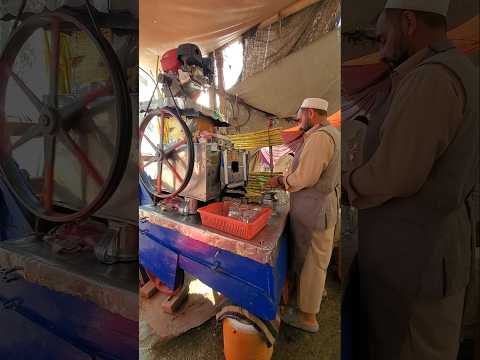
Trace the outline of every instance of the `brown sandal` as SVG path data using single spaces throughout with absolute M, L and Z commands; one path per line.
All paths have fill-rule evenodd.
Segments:
M 310 333 L 316 333 L 319 331 L 319 327 L 318 323 L 314 324 L 305 323 L 299 319 L 298 312 L 295 310 L 291 311 L 285 311 L 281 316 L 282 321 L 291 326 Z

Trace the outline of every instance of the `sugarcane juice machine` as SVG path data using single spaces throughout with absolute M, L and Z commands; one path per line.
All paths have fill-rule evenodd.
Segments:
M 203 58 L 197 46 L 192 44 L 184 44 L 164 54 L 161 62 L 164 73 L 159 76 L 166 99 L 166 106 L 148 112 L 140 126 L 140 179 L 143 186 L 160 207 L 185 214 L 195 214 L 199 204 L 218 199 L 224 190 L 245 185 L 248 177 L 248 157 L 247 152 L 235 149 L 226 139 L 216 135 L 216 129 L 229 125 L 217 119 L 212 111 L 201 107 L 195 102 L 202 90 L 209 87 L 213 80 L 212 66 L 209 58 Z M 204 138 L 203 133 L 211 135 Z
M 24 13 L 19 13 L 13 29 L 0 55 L 0 274 L 18 274 L 8 279 L 7 285 L 0 280 L 0 308 L 7 299 L 24 299 L 12 309 L 37 326 L 21 335 L 38 353 L 38 331 L 54 331 L 58 349 L 71 345 L 91 355 L 111 353 L 114 358 L 127 358 L 134 353 L 132 344 L 133 330 L 115 337 L 116 349 L 111 346 L 109 325 L 125 326 L 132 330 L 136 324 L 138 240 L 138 212 L 134 204 L 138 203 L 137 180 L 138 156 L 134 116 L 137 112 L 138 97 L 136 87 L 128 85 L 127 73 L 138 68 L 138 32 L 133 15 L 123 16 L 131 20 L 131 27 L 118 29 L 117 14 L 107 6 L 109 16 L 105 16 L 88 3 L 72 8 L 57 7 L 37 13 L 34 3 L 27 0 Z M 12 334 L 26 322 L 12 323 Z M 102 323 L 103 334 L 93 328 Z M 138 84 L 133 75 L 131 84 Z
M 216 119 L 215 114 L 197 106 L 195 101 L 201 89 L 213 84 L 213 73 L 208 59 L 202 58 L 199 50 L 195 45 L 187 44 L 167 52 L 162 58 L 163 73 L 159 78 L 167 102 L 166 106 L 148 112 L 140 126 L 140 191 L 142 198 L 139 210 L 139 260 L 151 279 L 156 279 L 173 291 L 184 284 L 184 272 L 188 272 L 232 301 L 264 319 L 275 319 L 286 272 L 287 247 L 283 232 L 287 217 L 287 211 L 273 215 L 267 228 L 250 241 L 203 226 L 199 216 L 188 216 L 207 203 L 221 199 L 224 194 L 241 197 L 248 178 L 248 160 L 247 151 L 234 149 L 229 137 L 223 137 L 217 129 L 228 125 Z
M 110 224 L 104 240 L 97 244 L 96 253 L 99 260 L 107 263 L 136 260 L 137 256 L 138 240 L 131 228 L 136 226 L 136 210 L 127 204 L 137 202 L 135 188 L 137 152 L 129 150 L 136 149 L 137 139 L 134 135 L 133 114 L 137 112 L 138 95 L 127 84 L 127 69 L 135 66 L 138 48 L 135 44 L 136 35 L 133 29 L 128 34 L 116 37 L 113 30 L 100 33 L 97 27 L 80 12 L 66 9 L 27 16 L 16 29 L 3 50 L 0 61 L 5 72 L 0 85 L 1 107 L 0 129 L 3 135 L 0 154 L 0 171 L 4 182 L 16 200 L 34 219 L 34 230 L 40 233 L 62 224 L 74 224 L 92 217 L 103 219 Z M 104 62 L 104 68 L 90 65 Z M 45 51 L 47 56 L 31 56 Z M 121 37 L 123 45 L 115 44 Z

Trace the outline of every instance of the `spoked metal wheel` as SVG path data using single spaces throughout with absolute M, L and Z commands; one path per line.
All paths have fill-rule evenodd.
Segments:
M 37 216 L 50 221 L 63 222 L 77 220 L 92 214 L 106 202 L 120 182 L 128 160 L 132 131 L 131 106 L 125 79 L 114 51 L 106 39 L 73 13 L 63 10 L 33 15 L 25 20 L 12 35 L 0 59 L 0 159 L 0 170 L 14 195 L 26 208 Z M 83 78 L 82 86 L 72 86 L 79 83 L 75 76 Z M 92 69 L 102 69 L 102 74 L 88 72 Z M 84 64 L 76 69 L 71 68 L 76 64 Z
M 140 180 L 150 194 L 156 198 L 163 199 L 174 197 L 183 191 L 189 183 L 193 172 L 194 162 L 194 149 L 191 132 L 185 122 L 168 109 L 164 108 L 158 110 L 154 110 L 147 115 L 140 126 Z

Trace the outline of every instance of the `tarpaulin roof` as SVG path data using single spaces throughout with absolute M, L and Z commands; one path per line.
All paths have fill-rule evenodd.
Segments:
M 311 97 L 318 97 L 325 98 L 329 103 L 329 113 L 333 114 L 340 109 L 340 87 L 341 83 L 340 68 L 340 35 L 339 30 L 334 30 L 307 46 L 272 65 L 264 70 L 241 82 L 227 92 L 236 95 L 249 104 L 266 112 L 282 117 L 294 116 L 304 98 Z
M 200 1 L 186 0 L 142 0 L 139 5 L 140 21 L 140 65 L 146 69 L 155 70 L 156 57 L 184 42 L 191 42 L 199 45 L 204 52 L 209 52 L 222 46 L 237 38 L 247 30 L 274 15 L 287 6 L 297 1 L 295 0 L 205 0 Z
M 39 13 L 45 10 L 55 10 L 61 7 L 82 7 L 86 5 L 86 0 L 27 0 L 24 11 L 24 13 Z M 136 16 L 138 15 L 138 7 L 136 1 L 124 0 L 90 0 L 90 4 L 99 12 L 107 13 L 111 11 L 126 11 Z M 22 1 L 16 0 L 7 0 L 5 1 L 0 1 L 0 19 L 11 19 L 17 16 Z
M 169 1 L 141 0 L 140 5 L 140 66 L 155 73 L 157 58 L 165 52 L 183 42 L 191 42 L 199 45 L 204 53 L 214 50 L 237 38 L 245 32 L 298 0 L 207 0 L 201 1 L 183 0 Z M 304 97 L 325 97 L 330 103 L 331 114 L 339 110 L 340 102 L 340 35 L 337 30 L 328 34 L 241 82 L 229 90 L 230 94 L 238 96 L 248 104 L 256 108 L 280 117 L 287 117 L 295 114 Z

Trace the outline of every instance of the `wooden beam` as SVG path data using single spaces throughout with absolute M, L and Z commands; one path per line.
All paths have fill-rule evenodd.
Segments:
M 181 306 L 183 304 L 188 300 L 189 290 L 189 284 L 184 284 L 184 286 L 175 294 L 170 296 L 163 302 L 161 306 L 164 312 L 168 313 L 169 314 L 174 314 Z
M 223 53 L 221 49 L 217 49 L 214 54 L 215 56 L 216 65 L 218 78 L 218 93 L 220 96 L 220 101 L 219 112 L 223 114 L 225 114 L 225 101 L 223 97 L 225 93 L 224 77 L 223 70 Z
M 269 26 L 280 20 L 296 13 L 314 4 L 319 2 L 321 0 L 300 0 L 296 2 L 281 10 L 276 14 L 259 24 L 258 28 L 261 29 L 267 28 Z
M 141 297 L 146 298 L 150 298 L 157 293 L 158 289 L 156 288 L 154 283 L 152 281 L 148 281 L 147 283 L 143 285 L 140 289 L 140 293 Z
M 212 86 L 210 86 L 209 90 L 210 108 L 211 109 L 214 111 L 215 111 L 217 107 L 216 102 L 216 96 L 215 85 L 213 82 Z M 214 53 L 213 51 L 209 56 L 212 62 L 214 63 L 215 62 L 215 58 Z

